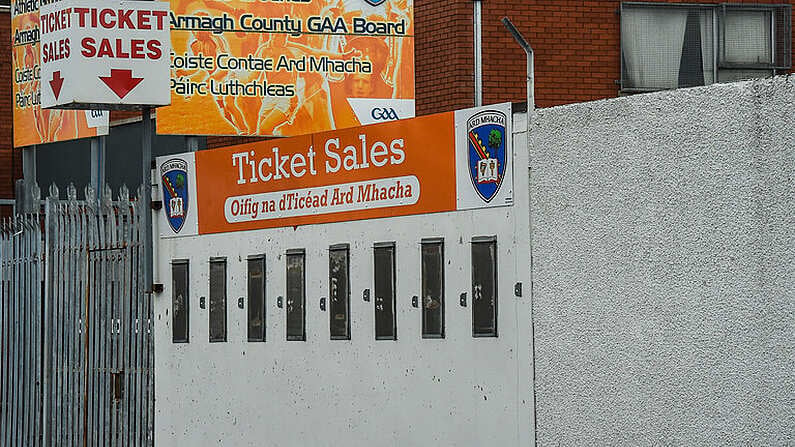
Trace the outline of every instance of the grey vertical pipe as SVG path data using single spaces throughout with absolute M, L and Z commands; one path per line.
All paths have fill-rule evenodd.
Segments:
M 98 193 L 102 191 L 105 183 L 106 175 L 106 136 L 99 136 L 91 139 L 91 184 Z M 97 193 L 95 196 L 97 199 L 101 197 L 101 194 Z
M 511 34 L 526 54 L 526 77 L 527 99 L 527 129 L 529 132 L 530 126 L 530 119 L 535 109 L 534 98 L 534 52 L 531 46 L 509 19 L 505 16 L 502 21 L 502 23 Z
M 151 117 L 151 108 L 145 105 L 142 110 L 142 164 L 143 196 L 138 199 L 142 201 L 143 209 L 143 217 L 144 267 L 143 277 L 144 283 L 144 292 L 148 294 L 151 290 L 152 286 L 153 271 L 152 266 L 152 236 L 151 231 L 152 227 L 151 204 L 151 170 L 153 129 Z
M 24 198 L 23 202 L 26 209 L 16 211 L 20 212 L 31 212 L 33 209 L 33 205 L 38 206 L 38 204 L 33 204 L 30 192 L 30 186 L 37 181 L 36 162 L 36 157 L 37 147 L 35 145 L 24 147 L 22 151 L 23 177 L 25 185 L 24 192 Z
M 534 90 L 534 51 L 529 43 L 506 16 L 502 20 L 503 24 L 526 54 L 526 86 L 527 90 L 526 125 L 526 138 L 528 147 L 529 147 L 531 124 L 535 109 Z M 533 267 L 533 247 L 531 243 L 529 248 L 530 254 L 530 268 L 529 270 L 531 287 L 529 291 L 530 309 L 530 335 L 532 347 L 531 377 L 533 389 L 533 416 L 534 438 L 533 445 L 537 445 L 537 417 L 536 413 L 537 409 L 536 392 L 536 362 L 534 327 L 534 291 L 532 285 L 534 280 Z M 532 240 L 532 233 L 533 229 L 532 214 L 529 217 L 530 240 Z
M 143 108 L 143 120 L 144 118 L 142 151 L 143 155 L 143 195 L 141 202 L 142 207 L 141 212 L 143 227 L 143 285 L 142 295 L 143 303 L 143 309 L 148 309 L 152 297 L 153 273 L 153 252 L 152 219 L 151 198 L 152 194 L 151 175 L 151 168 L 152 154 L 151 149 L 153 129 L 150 117 L 151 110 L 148 106 Z M 148 358 L 149 347 L 146 343 L 147 338 L 144 325 L 148 321 L 142 321 L 142 338 L 144 349 L 143 354 Z M 148 429 L 148 419 L 145 415 L 142 419 L 142 431 Z M 148 405 L 143 405 L 142 411 L 148 413 Z M 148 385 L 148 380 L 142 382 Z
M 187 151 L 192 152 L 196 152 L 198 151 L 199 143 L 199 138 L 196 136 L 188 136 L 187 135 L 186 140 Z
M 473 44 L 474 50 L 474 78 L 475 90 L 474 95 L 475 99 L 474 104 L 477 107 L 482 106 L 483 102 L 483 91 L 482 80 L 483 76 L 482 63 L 482 5 L 481 0 L 473 0 L 473 20 L 474 40 Z

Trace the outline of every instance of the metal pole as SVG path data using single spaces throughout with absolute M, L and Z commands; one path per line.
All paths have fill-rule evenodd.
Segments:
M 482 20 L 481 6 L 482 8 L 481 0 L 474 0 L 473 4 L 474 8 L 473 14 L 474 22 L 474 71 L 475 93 L 475 107 L 483 106 L 482 68 L 482 28 L 481 24 Z
M 534 53 L 532 47 L 507 17 L 503 17 L 502 23 L 511 34 L 526 54 L 526 58 L 527 68 L 526 67 L 527 77 L 526 81 L 527 85 L 527 112 L 528 116 L 527 122 L 528 132 L 530 128 L 530 118 L 532 113 L 535 109 L 534 98 Z
M 187 136 L 186 139 L 187 146 L 187 150 L 190 152 L 196 152 L 198 151 L 199 143 L 199 138 L 196 136 Z
M 36 146 L 35 145 L 31 146 L 23 147 L 23 177 L 28 184 L 31 184 L 36 181 Z
M 152 250 L 152 229 L 151 196 L 152 192 L 151 181 L 152 148 L 153 128 L 151 117 L 151 108 L 145 105 L 142 109 L 142 170 L 143 192 L 142 197 L 139 198 L 142 202 L 143 233 L 144 237 L 143 245 L 144 251 L 143 275 L 144 283 L 144 293 L 151 293 L 153 281 Z
M 99 136 L 91 139 L 91 184 L 95 189 L 96 193 L 96 197 L 98 204 L 102 194 L 106 177 L 106 136 Z
M 22 194 L 22 209 L 18 210 L 20 212 L 33 212 L 38 203 L 34 204 L 33 201 L 31 191 L 32 186 L 36 183 L 36 153 L 37 149 L 35 145 L 23 147 L 22 153 L 23 171 L 23 181 L 24 179 L 22 191 L 17 192 Z
M 507 17 L 503 17 L 502 23 L 511 34 L 526 54 L 526 85 L 527 89 L 526 126 L 526 143 L 529 151 L 530 138 L 531 120 L 535 109 L 534 98 L 534 53 L 532 48 L 529 43 Z M 538 445 L 537 436 L 537 401 L 536 378 L 536 363 L 534 307 L 534 288 L 533 247 L 532 238 L 533 228 L 532 213 L 528 211 L 530 240 L 529 248 L 530 262 L 530 286 L 529 291 L 530 313 L 530 335 L 532 346 L 532 362 L 531 360 L 533 403 L 533 446 Z M 528 170 L 529 176 L 532 170 Z

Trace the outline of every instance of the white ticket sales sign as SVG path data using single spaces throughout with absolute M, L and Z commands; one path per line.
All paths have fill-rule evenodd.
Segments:
M 170 70 L 169 66 L 171 47 L 169 23 L 169 3 L 150 1 L 114 1 L 72 0 L 50 1 L 43 0 L 40 10 L 41 56 L 41 104 L 43 108 L 128 109 L 144 106 L 161 106 L 170 104 L 170 92 L 169 88 Z

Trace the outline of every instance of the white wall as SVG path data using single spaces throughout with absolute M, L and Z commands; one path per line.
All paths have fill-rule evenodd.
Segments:
M 536 360 L 538 445 L 792 445 L 795 441 L 795 172 L 795 77 L 773 79 L 649 94 L 540 110 L 533 122 L 530 142 L 531 194 Z
M 533 438 L 529 296 L 514 297 L 515 282 L 529 283 L 528 177 L 515 177 L 514 206 L 508 207 L 159 240 L 157 267 L 166 291 L 155 298 L 156 418 L 156 445 L 287 445 L 291 446 L 358 445 L 426 446 L 431 445 L 529 445 Z M 498 236 L 498 338 L 472 338 L 470 240 L 479 235 Z M 446 297 L 446 338 L 439 340 L 421 338 L 420 309 L 411 307 L 411 296 L 420 294 L 420 239 L 444 236 Z M 373 302 L 362 301 L 362 289 L 373 288 L 373 242 L 396 241 L 397 279 L 397 341 L 375 341 Z M 339 243 L 350 243 L 351 287 L 351 341 L 329 340 L 328 312 L 319 311 L 319 297 L 328 297 L 328 246 Z M 307 263 L 307 342 L 285 341 L 285 311 L 276 307 L 276 297 L 285 295 L 285 250 L 305 247 Z M 267 342 L 246 342 L 246 310 L 237 308 L 237 298 L 245 295 L 246 256 L 266 253 L 267 279 Z M 208 297 L 210 257 L 227 256 L 228 295 L 227 300 L 228 342 L 208 343 L 208 310 L 199 308 L 199 296 Z M 171 263 L 173 259 L 190 259 L 190 343 L 171 343 Z M 514 162 L 517 167 L 527 166 L 526 150 L 516 150 Z M 514 134 L 514 147 L 527 147 L 524 133 Z M 467 291 L 468 307 L 459 306 L 459 293 Z M 527 127 L 521 116 L 513 129 Z

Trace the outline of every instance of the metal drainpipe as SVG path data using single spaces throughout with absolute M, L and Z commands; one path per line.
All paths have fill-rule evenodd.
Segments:
M 473 41 L 474 50 L 474 70 L 475 96 L 474 105 L 478 107 L 483 105 L 482 68 L 482 28 L 481 24 L 482 20 L 481 6 L 482 8 L 481 0 L 473 0 L 474 42 Z
M 532 47 L 507 17 L 503 17 L 502 23 L 511 34 L 526 54 L 527 72 L 526 84 L 527 88 L 526 135 L 528 149 L 530 138 L 531 120 L 535 110 L 534 97 L 534 53 Z M 529 213 L 530 247 L 529 246 L 530 258 L 530 283 L 529 292 L 530 304 L 531 334 L 533 350 L 532 365 L 533 398 L 534 440 L 533 445 L 537 445 L 537 430 L 538 426 L 537 421 L 536 378 L 536 343 L 534 331 L 535 324 L 534 319 L 534 286 L 533 263 L 533 247 L 532 242 L 533 226 L 532 213 Z
M 503 17 L 502 22 L 503 24 L 511 34 L 526 54 L 526 61 L 527 65 L 526 69 L 527 75 L 526 83 L 527 85 L 527 111 L 528 115 L 527 124 L 527 129 L 529 132 L 530 126 L 530 121 L 531 113 L 535 111 L 534 96 L 534 53 L 532 48 L 530 45 L 507 17 Z

